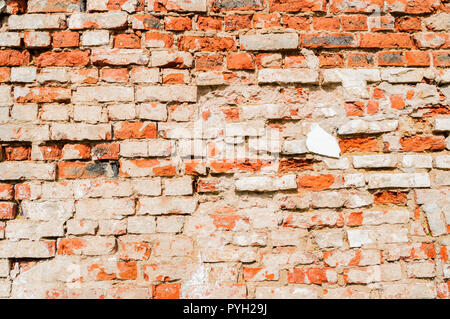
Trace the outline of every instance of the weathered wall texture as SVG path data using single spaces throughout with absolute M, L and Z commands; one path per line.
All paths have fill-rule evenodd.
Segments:
M 450 239 L 450 108 L 450 2 L 446 0 L 178 0 L 10 0 L 0 2 L 2 13 L 0 42 L 0 297 L 32 298 L 448 298 L 450 271 L 449 255 Z

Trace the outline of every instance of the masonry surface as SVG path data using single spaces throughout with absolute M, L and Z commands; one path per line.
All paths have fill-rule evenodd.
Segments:
M 0 45 L 0 298 L 449 298 L 450 276 L 450 134 L 450 2 L 444 0 L 62 0 L 1 0 Z

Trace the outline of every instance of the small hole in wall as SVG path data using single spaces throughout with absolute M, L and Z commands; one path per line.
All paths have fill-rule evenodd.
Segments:
M 81 5 L 80 3 L 81 8 L 81 12 L 86 12 L 87 8 L 87 0 L 81 0 Z

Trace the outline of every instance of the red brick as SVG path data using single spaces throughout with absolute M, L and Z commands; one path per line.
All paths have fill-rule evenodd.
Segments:
M 79 33 L 77 32 L 56 32 L 52 34 L 52 44 L 54 48 L 79 47 Z
M 200 71 L 217 70 L 222 70 L 223 60 L 223 56 L 221 55 L 215 54 L 217 55 L 200 56 L 196 57 L 195 63 L 196 67 L 196 70 Z
M 310 23 L 309 18 L 305 17 L 289 16 L 284 15 L 283 18 L 283 24 L 288 28 L 299 30 L 310 30 Z
M 429 52 L 423 51 L 406 51 L 405 53 L 405 57 L 407 66 L 430 66 L 430 61 L 431 61 Z
M 6 156 L 6 159 L 10 161 L 17 161 L 30 160 L 31 151 L 31 147 L 27 146 L 7 146 L 3 148 Z
M 0 202 L 0 220 L 7 220 L 14 219 L 16 216 L 17 210 L 17 206 L 15 203 L 11 202 Z
M 227 55 L 227 65 L 228 69 L 242 69 L 251 70 L 255 69 L 255 58 L 252 54 L 244 53 L 235 53 Z
M 399 110 L 403 109 L 406 105 L 403 96 L 398 94 L 393 94 L 395 95 L 391 95 L 390 98 L 391 108 Z
M 251 18 L 253 18 L 249 15 L 229 15 L 224 18 L 225 25 L 225 30 L 228 31 L 232 31 L 244 29 L 250 29 L 251 27 Z
M 92 178 L 104 176 L 105 172 L 104 171 L 104 167 L 99 163 L 77 162 L 58 162 L 58 178 L 72 179 L 87 178 Z
M 141 47 L 141 41 L 140 37 L 135 34 L 119 34 L 114 36 L 114 48 L 122 48 L 137 49 Z
M 323 30 L 328 31 L 339 31 L 340 27 L 340 22 L 338 17 L 313 17 L 313 26 L 314 30 L 321 31 Z
M 346 31 L 364 31 L 368 30 L 367 20 L 367 16 L 357 15 L 352 15 L 348 16 L 341 16 L 341 21 L 343 30 Z
M 205 31 L 212 30 L 217 30 L 217 31 L 222 29 L 223 22 L 222 18 L 218 17 L 207 17 L 199 16 L 197 20 L 197 25 L 199 30 Z
M 155 138 L 157 131 L 156 124 L 149 122 L 121 122 L 120 128 L 114 130 L 114 138 L 119 139 L 129 139 L 138 138 L 136 139 L 145 138 Z
M 334 283 L 337 281 L 333 280 L 329 281 L 327 277 L 327 271 L 334 272 L 336 271 L 332 268 L 294 268 L 293 270 L 288 272 L 288 279 L 289 283 L 303 284 L 308 283 L 319 284 L 326 283 L 331 282 L 329 283 Z
M 353 152 L 374 152 L 379 151 L 379 148 L 376 137 L 356 137 L 354 138 L 343 138 L 339 140 L 339 145 L 342 153 Z
M 19 66 L 28 65 L 30 62 L 30 55 L 28 51 L 8 50 L 0 50 L 0 66 Z
M 433 54 L 433 62 L 435 66 L 443 67 L 447 67 L 450 66 L 450 51 L 435 51 L 431 54 Z
M 89 55 L 90 55 L 89 51 L 73 50 L 75 51 L 55 52 L 46 52 L 39 55 L 36 59 L 36 64 L 38 67 L 61 66 L 86 66 L 89 62 Z
M 153 287 L 153 293 L 154 299 L 179 299 L 180 297 L 181 291 L 181 284 L 179 283 L 167 283 L 163 284 L 155 285 Z
M 172 31 L 184 31 L 191 30 L 192 28 L 192 19 L 189 17 L 176 17 L 168 16 L 170 17 L 165 17 L 164 22 L 164 24 L 165 30 Z
M 117 68 L 119 69 L 111 68 L 105 68 L 101 69 L 101 77 L 103 81 L 110 82 L 127 83 L 129 79 L 128 69 L 124 68 Z
M 377 204 L 383 204 L 381 205 L 387 204 L 402 205 L 406 205 L 407 201 L 407 193 L 405 192 L 391 191 L 381 191 L 374 194 L 374 202 Z
M 10 78 L 10 68 L 4 67 L 0 67 L 0 82 L 9 82 Z
M 335 180 L 334 176 L 330 174 L 326 175 L 308 176 L 307 175 L 303 176 L 299 176 L 297 177 L 297 181 L 298 189 L 308 190 L 319 191 L 317 190 L 322 190 L 330 188 L 333 184 Z
M 347 54 L 347 62 L 349 67 L 362 67 L 375 66 L 375 55 L 371 53 L 353 52 Z
M 400 139 L 400 143 L 402 151 L 409 152 L 437 151 L 441 151 L 445 149 L 445 138 L 442 136 L 411 136 L 409 137 L 404 137 Z
M 395 20 L 395 25 L 396 31 L 403 32 L 409 32 L 413 33 L 414 32 L 421 31 L 421 19 L 418 17 L 400 17 Z
M 274 27 L 281 26 L 280 18 L 279 14 L 275 13 L 271 13 L 273 14 L 254 14 L 253 16 L 253 20 L 252 22 L 253 28 L 269 28 Z
M 346 115 L 349 116 L 364 116 L 364 103 L 362 102 L 351 102 L 353 103 L 348 102 L 350 103 L 345 103 L 345 107 Z
M 364 33 L 360 35 L 360 47 L 363 48 L 413 48 L 414 44 L 409 34 L 405 33 L 391 33 L 387 34 L 377 33 Z
M 93 160 L 103 160 L 107 159 L 111 160 L 118 159 L 119 157 L 119 144 L 97 144 L 92 147 L 91 154 L 91 156 Z
M 378 65 L 381 66 L 404 66 L 406 61 L 402 51 L 389 51 L 387 52 L 379 52 L 377 53 L 378 61 Z
M 325 68 L 344 67 L 344 61 L 342 53 L 324 53 L 318 56 L 319 60 L 320 67 Z
M 326 11 L 326 2 L 323 0 L 307 0 L 303 1 L 293 0 L 269 0 L 269 7 L 270 11 L 297 12 L 321 12 Z
M 233 38 L 227 37 L 206 37 L 186 36 L 182 36 L 179 41 L 179 49 L 186 51 L 236 51 L 235 43 Z
M 62 154 L 62 150 L 63 146 L 61 145 L 45 145 L 39 147 L 44 160 L 57 160 L 61 158 Z
M 357 40 L 354 34 L 350 33 L 317 33 L 315 34 L 304 34 L 301 38 L 301 42 L 303 47 L 314 48 L 349 48 L 357 46 Z

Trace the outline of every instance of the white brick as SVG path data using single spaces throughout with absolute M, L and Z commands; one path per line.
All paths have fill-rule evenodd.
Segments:
M 439 207 L 437 203 L 427 203 L 422 207 L 427 218 L 428 224 L 430 227 L 433 236 L 439 236 L 447 233 L 446 224 L 441 208 Z
M 91 31 L 84 31 L 81 37 L 81 44 L 84 46 L 97 46 L 108 45 L 109 43 L 109 31 L 105 30 L 95 30 Z
M 71 123 L 63 124 L 56 123 L 52 125 L 51 131 L 52 131 L 51 136 L 53 140 L 103 140 L 111 138 L 111 128 L 110 124 L 69 124 Z
M 182 195 L 192 195 L 193 191 L 192 181 L 192 177 L 188 176 L 176 178 L 169 179 L 165 179 L 164 181 L 165 195 L 171 196 Z
M 438 118 L 440 119 L 435 119 L 434 124 L 434 130 L 440 132 L 446 132 L 450 131 L 450 118 Z
M 321 289 L 314 287 L 295 287 L 286 286 L 282 287 L 257 287 L 255 293 L 257 299 L 316 299 L 320 298 L 321 293 Z
M 65 21 L 65 14 L 25 14 L 23 15 L 13 15 L 9 16 L 8 21 L 8 25 L 10 30 L 27 30 L 50 29 L 59 29 L 63 28 Z
M 299 36 L 295 33 L 285 33 L 283 34 L 262 34 L 244 35 L 240 35 L 240 41 L 241 49 L 250 50 L 272 50 L 295 49 L 299 46 Z
M 24 38 L 24 42 L 26 47 L 33 48 L 45 48 L 50 46 L 51 40 L 50 33 L 48 32 L 26 32 Z
M 432 166 L 432 159 L 431 155 L 404 155 L 402 158 L 402 166 L 406 168 L 431 168 Z
M 22 179 L 53 180 L 55 179 L 55 164 L 22 162 L 2 162 L 0 165 L 0 180 L 18 180 Z
M 188 197 L 159 197 L 157 198 L 140 198 L 137 207 L 137 214 L 141 215 L 146 214 L 154 215 L 177 214 L 192 214 L 196 209 L 198 200 L 194 198 Z
M 152 196 L 160 196 L 162 192 L 161 189 L 161 178 L 157 177 L 158 178 L 148 179 L 138 179 L 133 181 L 133 188 L 135 192 L 139 195 Z
M 137 110 L 138 118 L 143 119 L 145 119 L 157 121 L 166 121 L 167 119 L 167 108 L 166 104 L 156 103 L 148 103 L 146 104 L 140 104 L 137 106 Z
M 93 28 L 98 29 L 112 29 L 124 27 L 127 23 L 127 18 L 128 16 L 126 12 L 118 12 L 112 11 L 105 13 L 93 13 L 89 14 L 83 13 L 76 13 L 71 15 L 68 20 L 68 25 L 69 29 L 79 30 L 82 29 L 89 29 Z
M 146 234 L 155 233 L 156 231 L 156 224 L 155 217 L 145 216 L 133 216 L 128 218 L 128 233 L 137 234 Z
M 364 155 L 360 156 L 353 156 L 353 164 L 354 168 L 391 168 L 396 167 L 397 163 L 397 159 L 396 156 L 392 155 Z
M 36 68 L 34 67 L 13 67 L 15 68 L 11 68 L 11 82 L 31 83 L 35 81 L 36 79 Z
M 98 86 L 94 87 L 78 87 L 73 96 L 73 102 L 119 102 L 134 101 L 134 91 L 132 87 L 112 86 Z
M 0 258 L 45 258 L 54 257 L 55 253 L 54 249 L 48 245 L 50 241 L 38 241 L 24 240 L 18 241 L 6 240 L 2 240 L 0 243 Z
M 392 83 L 417 83 L 422 81 L 424 74 L 424 69 L 402 68 L 391 68 L 387 69 L 381 69 L 381 79 Z
M 168 102 L 172 101 L 183 102 L 197 102 L 197 86 L 177 85 L 166 85 L 164 86 L 155 86 L 137 87 L 136 92 L 136 102 L 157 101 Z
M 74 202 L 71 200 L 62 201 L 64 200 L 54 201 L 35 201 L 23 200 L 21 206 L 23 215 L 28 218 L 32 220 L 39 221 L 65 221 L 69 219 L 73 216 L 74 210 Z
M 21 38 L 19 33 L 15 32 L 1 32 L 0 35 L 0 46 L 9 47 L 19 47 L 21 42 Z
M 261 83 L 318 83 L 318 72 L 314 70 L 308 69 L 274 69 L 268 68 L 266 69 L 262 69 L 258 71 L 258 82 Z
M 372 174 L 368 176 L 368 187 L 372 189 L 377 188 L 400 188 L 423 187 L 430 187 L 430 179 L 428 174 L 416 173 L 393 174 L 385 173 L 378 174 Z
M 47 68 L 41 69 L 38 75 L 37 76 L 37 80 L 39 83 L 56 82 L 65 83 L 70 81 L 70 74 L 69 70 L 70 69 L 57 67 L 58 68 Z
M 115 198 L 113 199 L 82 199 L 76 202 L 75 207 L 76 211 L 75 218 L 78 219 L 88 219 L 92 220 L 107 219 L 119 218 L 123 216 L 133 215 L 135 210 L 135 204 L 133 199 L 124 198 L 122 199 Z
M 397 130 L 398 126 L 398 120 L 371 121 L 367 121 L 359 119 L 355 119 L 357 120 L 352 120 L 339 127 L 338 134 L 342 135 L 361 134 L 375 134 L 389 132 Z
M 434 160 L 435 162 L 435 167 L 437 168 L 446 169 L 450 169 L 450 156 L 448 155 L 439 155 L 441 156 L 436 156 Z

